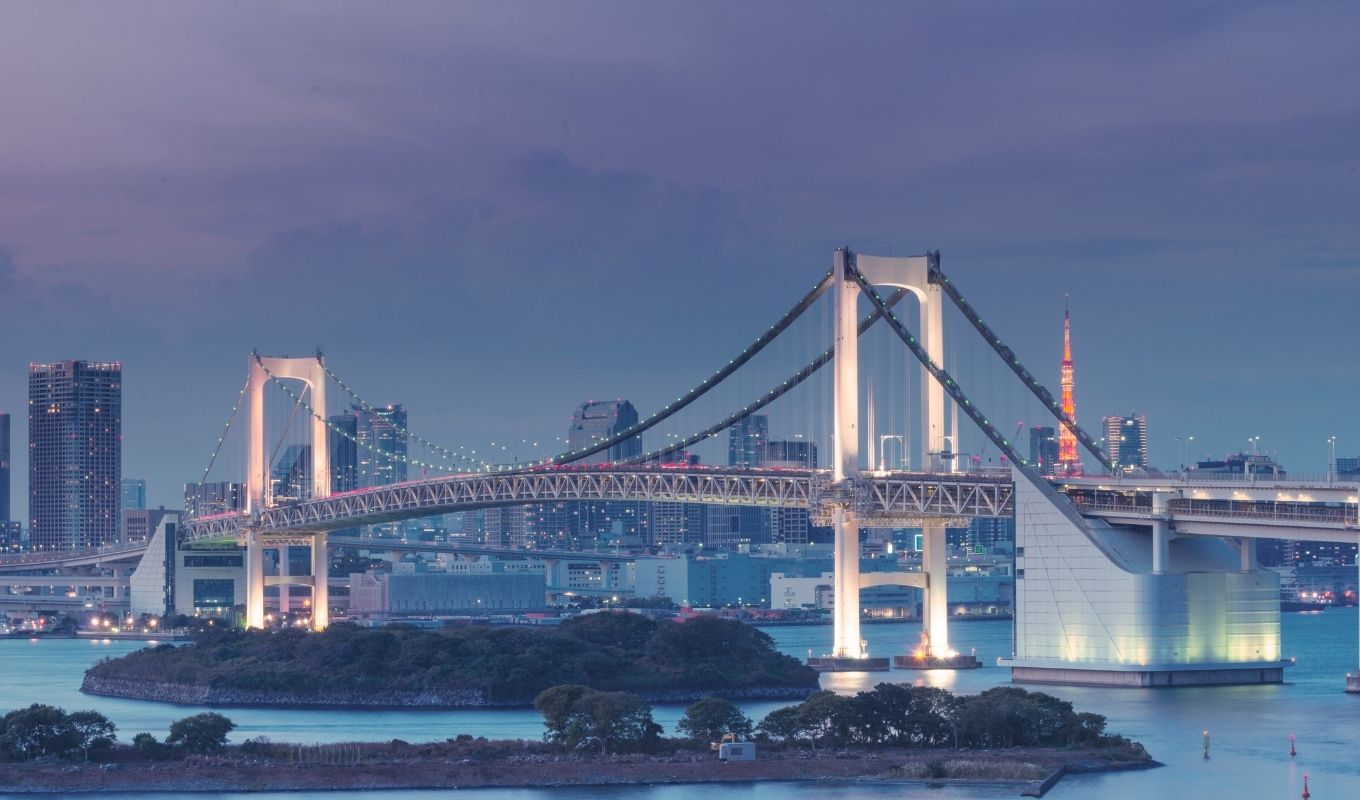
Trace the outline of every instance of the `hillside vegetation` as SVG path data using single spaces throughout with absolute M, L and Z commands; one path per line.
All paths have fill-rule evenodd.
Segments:
M 301 631 L 211 631 L 189 645 L 152 647 L 94 665 L 87 676 L 238 689 L 285 691 L 302 700 L 330 691 L 377 692 L 481 691 L 489 704 L 528 704 L 540 691 L 558 684 L 579 684 L 600 690 L 633 692 L 647 695 L 684 690 L 727 692 L 781 688 L 817 689 L 817 674 L 791 657 L 778 653 L 769 635 L 737 622 L 704 616 L 684 622 L 654 621 L 632 613 L 599 613 L 571 619 L 556 627 L 454 627 L 433 631 L 398 625 L 369 629 L 339 623 L 318 634 Z

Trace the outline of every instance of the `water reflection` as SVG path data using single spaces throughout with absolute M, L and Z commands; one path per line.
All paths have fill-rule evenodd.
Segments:
M 1077 708 L 1107 714 L 1111 729 L 1141 740 L 1167 768 L 1137 773 L 1067 777 L 1049 798 L 1107 798 L 1184 797 L 1297 798 L 1302 790 L 1302 773 L 1311 773 L 1310 790 L 1315 798 L 1360 798 L 1360 766 L 1355 757 L 1360 733 L 1360 697 L 1342 695 L 1343 674 L 1357 666 L 1356 609 L 1333 609 L 1315 615 L 1283 615 L 1284 655 L 1299 657 L 1284 685 L 1148 690 L 1087 687 L 1035 687 L 1072 701 Z M 277 741 L 328 742 L 364 739 L 440 740 L 463 733 L 499 738 L 538 738 L 542 720 L 533 710 L 485 711 L 388 711 L 231 709 L 226 712 L 240 725 L 236 738 L 266 735 Z M 114 720 L 124 741 L 140 730 L 163 735 L 171 721 L 198 709 L 86 696 L 77 692 L 84 669 L 100 658 L 130 652 L 142 643 L 0 640 L 0 710 L 46 701 L 72 709 L 95 708 Z M 603 797 L 654 800 L 762 800 L 778 798 L 973 798 L 1014 797 L 1014 789 L 957 788 L 945 791 L 895 786 L 759 784 L 731 786 L 423 792 L 379 792 L 362 796 L 374 800 L 452 797 L 462 800 L 532 800 Z M 1009 672 L 994 666 L 998 657 L 1011 654 L 1011 626 L 1005 622 L 970 622 L 953 624 L 950 642 L 963 653 L 973 648 L 986 666 L 979 670 L 828 674 L 822 686 L 850 694 L 885 681 L 942 687 L 958 693 L 974 693 L 1008 681 Z M 914 623 L 870 624 L 862 629 L 873 655 L 906 653 L 920 635 Z M 800 657 L 830 648 L 830 626 L 768 628 L 782 651 Z M 342 797 L 342 793 L 159 795 L 168 799 L 314 800 Z M 656 708 L 657 720 L 670 731 L 684 709 L 675 705 Z M 746 712 L 757 719 L 784 702 L 743 703 Z M 1200 733 L 1208 728 L 1213 738 L 1212 759 L 1202 759 Z M 1288 735 L 1297 736 L 1298 756 L 1288 757 Z

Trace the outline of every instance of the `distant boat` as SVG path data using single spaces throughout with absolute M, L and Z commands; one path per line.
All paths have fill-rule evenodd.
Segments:
M 1295 599 L 1282 599 L 1280 605 L 1281 612 L 1308 612 L 1325 610 L 1330 604 L 1324 602 L 1312 601 L 1307 601 Z

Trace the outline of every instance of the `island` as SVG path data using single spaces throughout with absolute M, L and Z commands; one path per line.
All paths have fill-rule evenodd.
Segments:
M 670 738 L 653 719 L 651 707 L 635 695 L 570 684 L 548 687 L 533 702 L 544 718 L 543 740 L 491 740 L 463 735 L 436 742 L 354 742 L 313 745 L 272 742 L 262 737 L 229 743 L 234 724 L 219 712 L 202 712 L 172 723 L 165 739 L 141 731 L 127 744 L 118 743 L 114 724 L 93 710 L 69 713 L 51 706 L 35 705 L 9 712 L 0 721 L 0 792 L 241 791 L 406 789 L 612 785 L 769 781 L 850 781 L 928 785 L 959 783 L 1014 787 L 1024 794 L 1040 796 L 1065 774 L 1158 767 L 1140 744 L 1106 731 L 1103 715 L 1076 712 L 1070 703 L 1043 693 L 1002 686 L 971 696 L 957 696 L 943 689 L 884 683 L 851 696 L 818 691 L 800 703 L 771 712 L 757 725 L 729 700 L 709 696 L 689 706 Z M 723 760 L 723 755 L 739 745 L 742 760 Z
M 817 672 L 778 651 L 769 635 L 739 622 L 704 616 L 684 621 L 658 621 L 633 613 L 603 612 L 567 619 L 559 625 L 498 627 L 467 625 L 431 630 L 402 625 L 368 628 L 338 623 L 321 632 L 219 630 L 206 632 L 191 644 L 154 646 L 96 664 L 86 672 L 81 690 L 90 694 L 182 704 L 217 706 L 455 708 L 527 707 L 542 690 L 558 684 L 581 684 L 600 690 L 633 692 L 648 702 L 677 703 L 713 696 L 731 699 L 803 699 L 819 689 Z

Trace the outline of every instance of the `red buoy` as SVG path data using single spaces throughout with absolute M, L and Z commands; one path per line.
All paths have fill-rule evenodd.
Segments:
M 1304 800 L 1308 800 L 1311 796 L 1308 787 L 1308 782 L 1309 778 L 1308 773 L 1305 772 L 1303 778 L 1303 791 L 1301 796 Z
M 1291 757 L 1296 756 L 1295 741 L 1295 737 L 1292 733 L 1289 738 L 1290 742 L 1290 749 L 1289 754 Z

